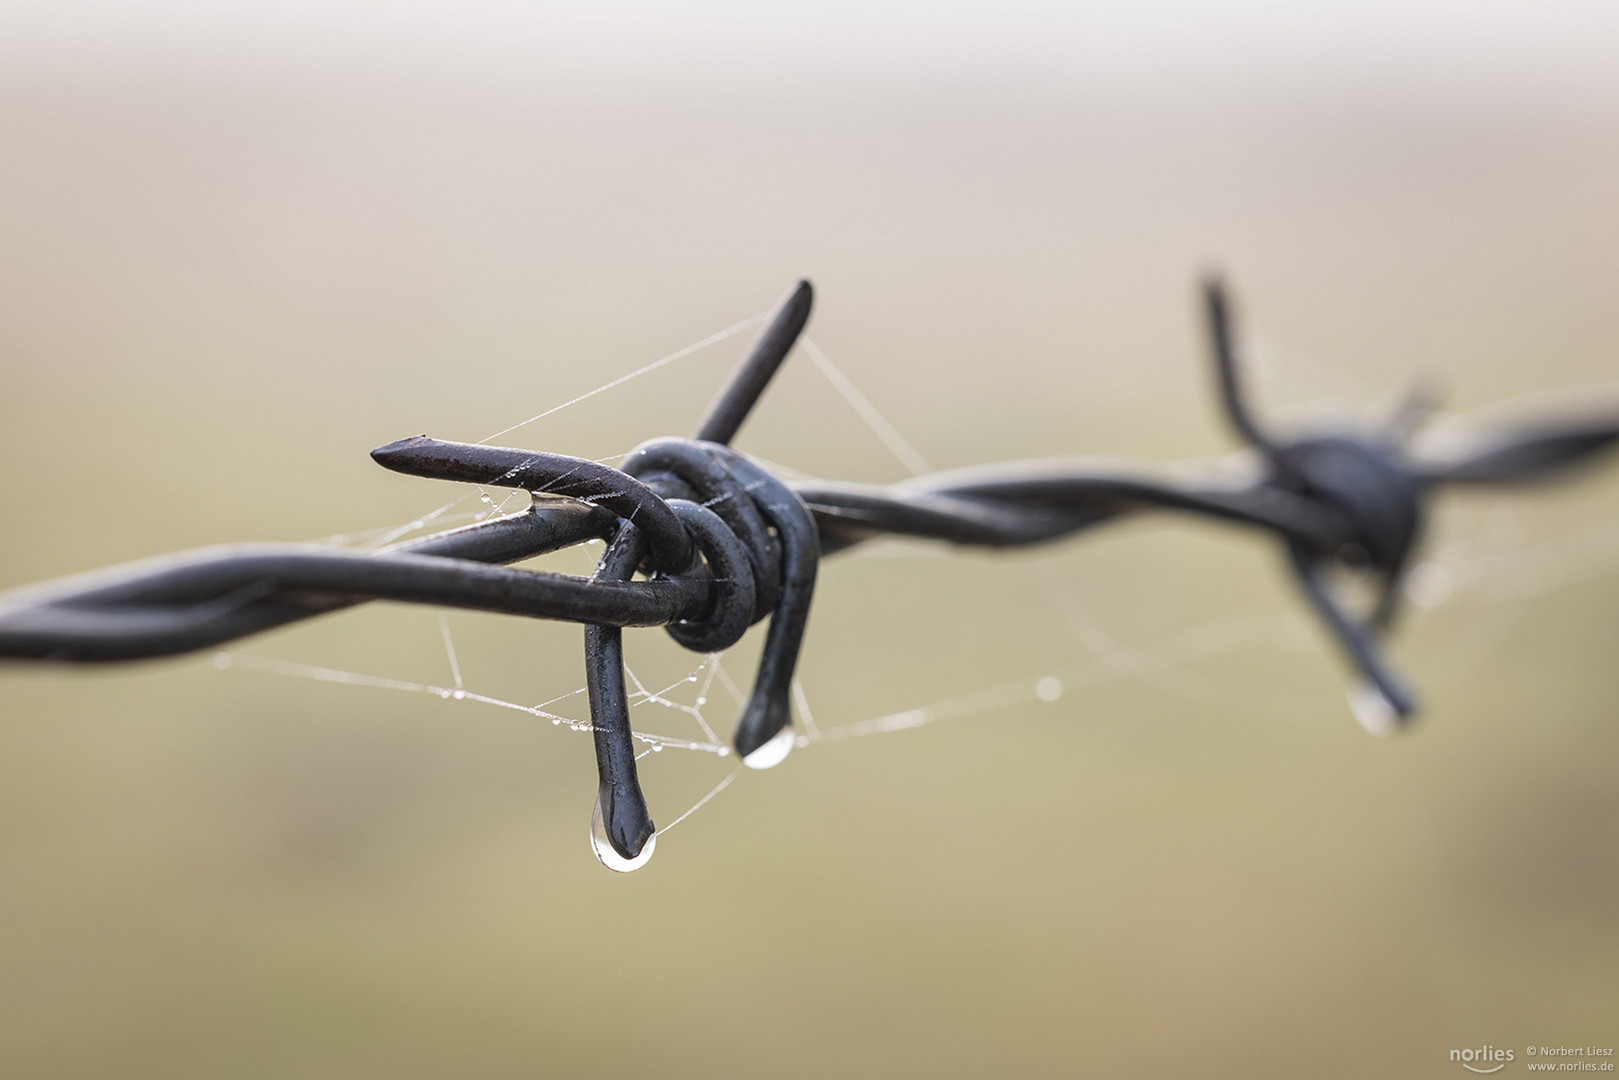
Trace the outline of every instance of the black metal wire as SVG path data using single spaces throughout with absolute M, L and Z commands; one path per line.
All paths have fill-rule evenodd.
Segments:
M 1383 653 L 1379 639 L 1397 611 L 1400 588 L 1434 491 L 1443 486 L 1542 481 L 1619 442 L 1619 417 L 1550 418 L 1484 436 L 1444 457 L 1418 457 L 1407 450 L 1410 414 L 1381 432 L 1306 433 L 1287 439 L 1265 429 L 1246 397 L 1230 308 L 1220 283 L 1210 280 L 1203 293 L 1220 400 L 1229 423 L 1258 452 L 1239 479 L 1170 479 L 1143 468 L 1075 459 L 1017 462 L 935 473 L 887 486 L 808 480 L 785 482 L 728 445 L 802 332 L 811 311 L 813 289 L 802 281 L 782 299 L 757 343 L 728 380 L 691 439 L 659 438 L 639 446 L 616 468 L 565 455 L 411 437 L 372 451 L 379 465 L 413 475 L 529 491 L 533 505 L 520 513 L 365 552 L 292 544 L 221 547 L 163 557 L 0 595 L 0 657 L 73 662 L 129 660 L 190 652 L 371 600 L 403 601 L 584 623 L 587 682 L 599 771 L 598 802 L 608 842 L 627 861 L 641 855 L 656 831 L 637 778 L 623 672 L 622 627 L 662 626 L 685 647 L 708 653 L 733 645 L 756 621 L 770 620 L 758 674 L 733 738 L 745 762 L 776 738 L 790 737 L 792 676 L 806 626 L 819 559 L 877 536 L 896 535 L 994 548 L 1049 542 L 1141 511 L 1172 510 L 1261 530 L 1277 538 L 1306 597 L 1390 716 L 1402 721 L 1415 710 L 1415 698 Z M 591 578 L 503 566 L 592 539 L 609 541 Z M 1335 565 L 1370 571 L 1383 587 L 1372 613 L 1357 615 L 1327 580 Z

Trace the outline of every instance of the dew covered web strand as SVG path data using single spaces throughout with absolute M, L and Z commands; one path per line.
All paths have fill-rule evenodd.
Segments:
M 899 461 L 915 476 L 932 471 L 932 467 L 910 441 L 905 438 L 809 337 L 805 336 L 799 341 L 799 346 L 838 392 Z
M 858 721 L 818 726 L 804 684 L 795 678 L 791 688 L 798 729 L 794 745 L 804 748 L 914 730 L 947 721 L 968 719 L 1022 705 L 1055 703 L 1079 690 L 1135 681 L 1149 682 L 1194 700 L 1253 700 L 1257 691 L 1216 679 L 1186 666 L 1249 648 L 1315 652 L 1327 647 L 1303 611 L 1246 613 L 1225 617 L 1143 644 L 1124 643 L 1084 613 L 1083 603 L 1060 581 L 1044 575 L 1032 583 L 1083 658 L 1076 663 Z M 1477 663 L 1503 639 L 1523 602 L 1572 584 L 1619 572 L 1619 521 L 1549 540 L 1528 543 L 1507 500 L 1499 500 L 1484 509 L 1484 526 L 1440 548 L 1414 568 L 1407 581 L 1407 597 L 1419 609 L 1484 607 L 1488 618 L 1465 620 L 1439 658 Z M 707 714 L 716 691 L 728 698 L 727 714 L 741 707 L 747 697 L 717 653 L 706 655 L 693 671 L 655 690 L 625 665 L 634 739 L 644 747 L 636 757 L 643 762 L 669 748 L 729 759 L 735 752 Z M 583 685 L 530 705 L 467 689 L 448 614 L 439 610 L 436 623 L 452 685 L 398 679 L 224 651 L 214 653 L 214 666 L 386 691 L 424 694 L 436 699 L 520 712 L 580 734 L 594 731 L 590 721 L 556 710 L 585 704 Z M 857 415 L 910 473 L 930 471 L 928 461 L 814 343 L 805 337 L 800 346 Z M 489 517 L 526 492 L 512 492 L 497 506 L 481 486 L 403 525 L 328 539 L 376 548 L 432 524 Z M 487 442 L 630 382 L 752 327 L 767 317 L 761 313 L 485 438 Z M 856 550 L 859 554 L 935 558 L 950 555 L 947 545 L 883 538 Z M 657 832 L 660 836 L 705 807 L 748 771 L 735 762 L 709 790 Z M 678 715 L 687 735 L 649 731 L 640 717 Z M 1315 381 L 1365 387 L 1362 382 L 1315 361 Z M 450 511 L 476 497 L 488 508 L 451 515 Z
M 438 626 L 453 686 L 399 679 L 221 650 L 213 653 L 212 664 L 218 670 L 237 669 L 370 689 L 423 694 L 443 700 L 465 702 L 521 712 L 585 734 L 595 730 L 590 722 L 551 711 L 549 705 L 586 695 L 582 686 L 532 706 L 466 689 L 446 611 L 437 611 Z M 733 679 L 724 671 L 718 654 L 710 654 L 695 672 L 664 689 L 650 692 L 626 665 L 626 675 L 635 686 L 630 696 L 631 708 L 653 703 L 691 716 L 702 738 L 682 738 L 638 730 L 631 737 L 648 747 L 638 757 L 672 748 L 730 757 L 733 749 L 718 736 L 701 711 L 716 677 L 738 703 L 743 699 Z M 497 505 L 484 485 L 473 485 L 470 492 L 402 524 L 324 538 L 321 542 L 335 546 L 357 545 L 374 551 L 414 532 L 460 520 L 482 520 L 503 512 L 513 499 L 528 498 L 529 492 L 511 491 Z M 770 313 L 760 312 L 617 378 L 483 438 L 484 444 L 680 361 L 763 322 Z M 702 681 L 697 705 L 686 705 L 667 696 L 681 685 Z M 670 824 L 681 822 L 723 790 L 736 777 L 734 772 Z M 486 509 L 449 513 L 475 498 L 484 504 Z M 621 453 L 594 461 L 615 463 L 625 455 Z
M 359 542 L 367 549 L 380 548 L 431 525 L 444 525 L 456 520 L 478 521 L 501 514 L 512 501 L 526 496 L 528 492 L 510 491 L 496 504 L 485 486 L 475 485 L 467 494 L 403 524 L 328 537 L 321 541 L 341 546 Z M 609 391 L 622 387 L 644 376 L 696 354 L 706 348 L 730 338 L 763 322 L 770 313 L 759 312 L 730 326 L 570 399 L 482 438 L 478 444 L 485 444 Z M 446 517 L 447 512 L 475 497 L 489 508 Z M 597 463 L 618 462 L 625 454 L 620 453 L 601 458 L 589 459 Z
M 1156 682 L 1195 698 L 1253 696 L 1184 667 L 1244 649 L 1319 650 L 1314 626 L 1299 612 L 1252 613 L 1216 620 L 1141 646 L 1120 644 L 1066 597 L 1053 597 L 1053 605 L 1089 656 L 1079 663 L 867 719 L 826 728 L 817 727 L 802 681 L 794 680 L 793 697 L 802 730 L 795 741 L 799 748 L 914 730 L 948 720 L 962 720 L 1030 703 L 1052 704 L 1080 689 L 1140 681 Z M 1488 538 L 1444 552 L 1418 567 L 1413 582 L 1442 573 L 1450 582 L 1444 594 L 1414 596 L 1419 607 L 1486 605 L 1509 616 L 1519 603 L 1577 582 L 1619 573 L 1613 554 L 1619 546 L 1619 524 L 1603 524 L 1573 535 L 1534 544 L 1507 546 Z M 439 627 L 455 686 L 443 686 L 225 652 L 215 653 L 215 665 L 365 688 L 415 693 L 525 713 L 582 734 L 594 731 L 590 721 L 552 711 L 556 703 L 585 696 L 581 686 L 531 706 L 464 689 L 447 617 L 441 611 Z M 654 691 L 626 665 L 632 711 L 650 705 L 688 716 L 697 730 L 690 739 L 636 728 L 631 736 L 646 747 L 640 758 L 672 748 L 727 758 L 734 753 L 704 713 L 716 686 L 739 708 L 745 696 L 718 654 L 710 654 L 689 674 Z M 1498 621 L 1483 635 L 1465 631 L 1480 624 L 1469 620 L 1453 643 L 1479 663 L 1509 628 Z M 683 822 L 733 784 L 745 772 L 738 765 L 659 833 Z M 696 689 L 690 705 L 676 697 L 686 686 Z M 1040 582 L 1049 596 L 1051 580 Z
M 1146 646 L 1115 646 L 1108 638 L 1091 642 L 1094 659 L 1050 675 L 1013 680 L 978 691 L 820 732 L 815 727 L 801 683 L 794 690 L 804 732 L 797 741 L 800 747 L 916 729 L 946 720 L 964 719 L 1028 702 L 1054 702 L 1073 689 L 1138 679 L 1159 681 L 1166 671 L 1179 671 L 1183 662 L 1211 658 L 1243 647 L 1316 648 L 1312 627 L 1297 613 L 1224 619 Z M 1487 556 L 1472 556 L 1452 567 L 1458 582 L 1450 596 L 1464 600 L 1480 587 L 1497 591 L 1500 583 L 1520 580 L 1511 571 L 1543 576 L 1532 591 L 1525 584 L 1511 587 L 1520 596 L 1537 595 L 1571 581 L 1614 572 L 1611 557 L 1614 529 L 1604 526 L 1582 535 Z M 717 683 L 739 703 L 743 695 L 716 655 L 689 676 L 659 690 L 649 692 L 635 675 L 634 705 L 654 703 L 688 713 L 699 725 L 704 741 L 678 739 L 638 730 L 633 736 L 648 747 L 640 757 L 671 747 L 726 756 L 730 753 L 703 716 L 701 704 L 686 706 L 670 697 L 674 690 L 687 683 L 701 682 L 700 702 L 706 705 L 706 691 Z M 458 696 L 444 688 L 299 665 L 254 662 L 264 670 L 354 685 L 429 693 L 441 698 Z M 588 722 L 559 716 L 546 710 L 551 701 L 530 707 L 475 693 L 463 695 L 463 700 L 531 713 L 583 733 L 592 730 Z M 718 783 L 659 832 L 684 822 L 734 783 L 743 772 L 735 766 Z M 1595 558 L 1579 574 L 1568 573 L 1568 552 L 1573 550 Z M 1542 572 L 1550 566 L 1563 569 L 1557 580 L 1546 580 Z M 1474 601 L 1494 604 L 1498 598 L 1490 593 Z M 582 687 L 552 701 L 582 695 Z
M 615 389 L 643 376 L 696 353 L 709 346 L 729 338 L 764 321 L 768 316 L 768 312 L 760 312 L 696 342 L 593 389 L 483 438 L 479 442 L 484 444 L 605 392 Z

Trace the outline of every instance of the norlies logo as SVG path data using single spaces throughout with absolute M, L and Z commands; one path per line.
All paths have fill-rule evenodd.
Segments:
M 1480 1074 L 1489 1074 L 1497 1072 L 1504 1068 L 1505 1064 L 1514 1060 L 1514 1052 L 1509 1049 L 1500 1049 L 1487 1045 L 1479 1048 L 1455 1049 L 1450 1050 L 1449 1059 L 1453 1062 L 1457 1062 L 1472 1072 Z

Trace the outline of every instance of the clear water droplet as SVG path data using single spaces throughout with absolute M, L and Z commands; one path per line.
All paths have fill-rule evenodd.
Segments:
M 1348 699 L 1351 710 L 1356 719 L 1365 730 L 1376 736 L 1387 736 L 1399 728 L 1399 714 L 1392 702 L 1371 682 L 1360 682 L 1349 691 Z
M 450 696 L 457 700 L 463 700 L 466 696 L 464 689 L 455 689 Z
M 552 721 L 553 726 L 559 726 L 562 722 L 561 718 L 557 717 L 553 717 L 551 723 Z
M 449 699 L 451 696 L 451 692 L 447 689 L 438 689 L 436 692 L 438 696 L 444 699 Z
M 1064 691 L 1064 685 L 1060 679 L 1054 676 L 1046 676 L 1039 679 L 1035 684 L 1035 695 L 1043 702 L 1055 702 L 1061 697 Z
M 729 756 L 731 752 L 731 748 L 727 746 L 720 746 L 717 751 L 717 756 L 724 757 Z
M 761 770 L 772 768 L 778 765 L 787 758 L 794 746 L 795 736 L 792 726 L 784 726 L 779 733 L 753 751 L 742 758 L 743 764 L 750 769 Z
M 708 700 L 705 696 L 698 696 L 696 699 L 696 705 L 700 707 L 706 705 Z
M 593 812 L 590 834 L 592 850 L 602 865 L 613 871 L 627 873 L 639 869 L 649 861 L 655 849 L 655 836 L 649 837 L 639 854 L 633 859 L 627 859 L 613 847 L 607 835 L 601 802 L 598 796 Z
M 650 750 L 654 753 L 660 753 L 664 749 L 663 744 L 657 743 L 653 743 Z

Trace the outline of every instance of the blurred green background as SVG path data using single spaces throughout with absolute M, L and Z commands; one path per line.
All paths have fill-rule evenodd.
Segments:
M 0 1075 L 43 1077 L 1068 1075 L 1459 1076 L 1450 1049 L 1535 1042 L 1619 1044 L 1619 666 L 1619 467 L 1553 489 L 1447 497 L 1429 535 L 1429 589 L 1392 646 L 1428 703 L 1409 735 L 1373 740 L 1347 714 L 1344 673 L 1261 538 L 1168 519 L 1132 521 L 1053 548 L 1002 556 L 882 546 L 825 565 L 800 670 L 823 729 L 1058 673 L 1069 691 L 908 731 L 806 747 L 775 772 L 745 775 L 666 837 L 642 873 L 603 872 L 584 840 L 595 785 L 589 737 L 486 704 L 213 668 L 207 656 L 113 669 L 0 668 Z M 1619 345 L 1619 28 L 1602 6 L 1229 7 L 697 6 L 237 6 L 9 5 L 0 37 L 0 588 L 205 543 L 326 537 L 403 522 L 462 493 L 374 467 L 369 448 L 414 432 L 475 441 L 766 308 L 801 274 L 819 288 L 810 335 L 934 467 L 1077 452 L 1171 461 L 1223 454 L 1191 289 L 1204 266 L 1232 274 L 1266 407 L 1291 417 L 1323 402 L 1373 418 L 1421 375 L 1460 413 L 1560 386 L 1612 403 Z M 512 434 L 511 443 L 600 458 L 690 426 L 745 344 L 740 336 Z M 793 358 L 738 445 L 814 475 L 884 482 L 906 473 L 805 357 Z M 451 679 L 434 611 L 376 605 L 239 644 L 232 653 L 440 685 Z M 450 613 L 467 688 L 532 705 L 583 685 L 578 628 Z M 657 820 L 671 822 L 729 772 L 711 755 L 667 751 L 642 763 Z M 671 683 L 699 662 L 650 630 L 628 636 L 636 672 Z M 668 709 L 648 727 L 696 735 Z M 747 680 L 752 641 L 726 658 Z

